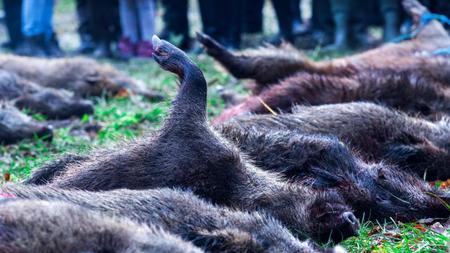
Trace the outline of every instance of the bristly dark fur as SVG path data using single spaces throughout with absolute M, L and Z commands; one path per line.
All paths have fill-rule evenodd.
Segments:
M 65 168 L 66 168 L 72 165 L 86 161 L 90 158 L 86 155 L 70 154 L 66 154 L 55 161 L 50 162 L 44 165 L 37 170 L 34 171 L 31 176 L 24 181 L 25 184 L 44 185 L 49 183 L 56 177 L 60 175 L 65 172 Z
M 56 201 L 64 201 L 120 218 L 128 218 L 136 222 L 159 227 L 169 232 L 191 241 L 197 246 L 208 252 L 316 252 L 316 247 L 307 242 L 301 242 L 297 239 L 284 227 L 277 221 L 270 217 L 256 212 L 249 213 L 231 210 L 227 208 L 216 206 L 200 199 L 192 193 L 178 190 L 164 189 L 137 191 L 123 189 L 104 192 L 92 192 L 68 190 L 46 187 L 37 187 L 14 185 L 10 184 L 3 187 L 3 192 L 21 199 Z
M 180 90 L 172 106 L 170 115 L 165 121 L 161 130 L 152 136 L 127 145 L 125 149 L 98 152 L 93 154 L 85 161 L 67 164 L 63 162 L 60 174 L 51 180 L 50 185 L 65 188 L 73 188 L 98 191 L 122 188 L 137 189 L 144 189 L 162 187 L 178 187 L 192 189 L 195 193 L 216 203 L 223 204 L 247 210 L 263 210 L 278 219 L 295 233 L 310 236 L 317 240 L 327 240 L 332 232 L 331 238 L 337 241 L 355 234 L 359 224 L 348 217 L 354 217 L 350 209 L 344 202 L 341 196 L 333 192 L 312 190 L 308 187 L 289 184 L 280 179 L 278 175 L 260 170 L 247 161 L 237 148 L 224 139 L 208 126 L 206 119 L 206 82 L 200 70 L 184 53 L 167 42 L 156 40 L 154 58 L 163 68 L 178 75 L 181 81 Z
M 24 139 L 34 138 L 34 136 L 41 137 L 45 140 L 51 140 L 53 132 L 51 128 L 41 123 L 36 121 L 30 117 L 26 115 L 10 104 L 6 103 L 0 101 L 0 144 L 10 144 L 18 142 Z
M 236 127 L 244 129 L 251 129 L 294 130 L 307 134 L 318 134 L 335 135 L 357 152 L 367 161 L 379 162 L 385 160 L 428 180 L 445 179 L 450 178 L 450 122 L 445 118 L 438 122 L 432 122 L 417 118 L 410 117 L 402 113 L 388 109 L 382 106 L 369 103 L 349 103 L 342 104 L 315 106 L 300 106 L 295 109 L 293 114 L 282 114 L 277 116 L 267 115 L 259 115 L 236 117 L 223 125 L 231 127 Z
M 436 189 L 414 175 L 400 170 L 394 166 L 384 163 L 369 164 L 362 161 L 349 150 L 346 145 L 334 137 L 319 135 L 305 135 L 295 130 L 284 131 L 280 130 L 250 128 L 246 129 L 231 125 L 218 127 L 221 134 L 233 142 L 254 161 L 257 166 L 266 170 L 282 173 L 286 179 L 301 183 L 308 183 L 319 189 L 337 189 L 354 208 L 359 218 L 372 219 L 385 219 L 394 218 L 403 221 L 410 221 L 422 218 L 439 217 L 446 217 L 450 215 L 450 211 L 440 202 L 438 197 L 445 201 L 450 200 L 446 193 Z
M 0 253 L 27 253 L 38 252 L 57 253 L 64 252 L 68 253 L 89 252 L 96 253 L 105 252 L 128 253 L 198 253 L 203 252 L 191 244 L 158 228 L 138 224 L 126 219 L 118 219 L 74 205 L 61 202 L 56 202 L 21 200 L 9 200 L 0 202 Z

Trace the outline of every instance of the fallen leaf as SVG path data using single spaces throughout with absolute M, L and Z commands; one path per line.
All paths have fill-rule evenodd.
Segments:
M 382 230 L 383 229 L 379 226 L 375 226 L 368 234 L 370 236 L 372 236 L 381 232 Z
M 400 233 L 390 232 L 386 232 L 384 233 L 383 234 L 383 235 L 394 238 L 399 239 L 401 239 L 401 235 Z
M 10 181 L 11 178 L 9 177 L 11 176 L 9 172 L 5 172 L 3 176 L 5 182 L 6 180 L 7 182 Z
M 118 98 L 123 98 L 130 97 L 130 94 L 128 90 L 126 89 L 121 89 L 116 93 L 115 97 Z
M 421 231 L 422 232 L 426 232 L 427 230 L 422 224 L 418 223 L 413 227 Z

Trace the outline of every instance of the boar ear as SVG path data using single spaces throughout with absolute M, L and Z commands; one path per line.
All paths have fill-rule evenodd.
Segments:
M 393 144 L 388 146 L 387 151 L 384 158 L 389 161 L 391 161 L 395 162 L 400 166 L 413 163 L 419 163 L 423 158 L 426 154 L 420 149 L 419 148 L 412 145 Z
M 336 181 L 326 180 L 319 178 L 314 180 L 312 186 L 317 189 L 324 189 L 334 187 L 338 187 L 339 185 L 340 184 Z
M 417 111 L 421 112 L 422 114 L 426 116 L 431 114 L 432 112 L 432 111 L 431 107 L 427 104 L 422 102 L 423 103 L 419 103 L 415 106 Z
M 264 250 L 253 239 L 250 233 L 243 231 L 235 229 L 220 229 L 211 231 L 203 230 L 194 232 L 188 235 L 190 241 L 192 241 L 195 245 L 204 249 L 208 252 L 220 252 L 224 251 L 231 252 L 258 252 Z
M 312 180 L 313 181 L 312 186 L 319 189 L 324 188 L 337 187 L 342 186 L 340 185 L 344 183 L 347 182 L 337 175 L 329 172 L 325 170 L 321 169 L 322 170 L 314 170 L 314 176 Z
M 377 175 L 378 179 L 382 180 L 386 180 L 386 172 L 383 168 L 379 168 L 381 169 L 378 169 Z

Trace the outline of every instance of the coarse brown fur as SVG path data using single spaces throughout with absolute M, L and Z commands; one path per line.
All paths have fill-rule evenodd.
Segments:
M 10 144 L 18 142 L 24 139 L 32 138 L 36 136 L 41 137 L 46 140 L 51 140 L 53 132 L 51 128 L 41 123 L 36 121 L 30 117 L 23 113 L 13 106 L 9 104 L 0 101 L 0 144 Z
M 120 72 L 110 66 L 100 64 L 94 60 L 85 58 L 74 58 L 46 59 L 26 57 L 10 55 L 2 55 L 0 58 L 0 69 L 15 73 L 21 77 L 42 85 L 42 86 L 73 91 L 76 95 L 84 97 L 89 96 L 98 96 L 104 94 L 109 94 L 113 95 L 125 89 L 133 93 L 145 96 L 151 99 L 159 100 L 163 99 L 161 95 L 148 89 L 144 85 Z
M 57 253 L 63 252 L 70 253 L 90 252 L 95 253 L 107 252 L 124 253 L 170 253 L 174 252 L 183 253 L 198 253 L 203 252 L 191 244 L 158 228 L 138 224 L 126 219 L 117 219 L 79 206 L 61 202 L 36 201 L 24 200 L 8 200 L 0 202 L 0 253 L 32 253 L 36 252 Z
M 328 75 L 347 76 L 373 69 L 383 69 L 387 67 L 400 71 L 405 70 L 419 70 L 440 80 L 449 80 L 450 74 L 448 70 L 449 60 L 444 58 L 436 62 L 428 57 L 417 55 L 424 51 L 432 51 L 437 49 L 450 47 L 450 37 L 439 21 L 431 21 L 419 30 L 413 39 L 394 44 L 387 44 L 378 48 L 348 57 L 318 62 L 314 62 L 301 53 L 289 46 L 284 46 L 280 48 L 268 47 L 235 53 L 230 52 L 208 36 L 198 33 L 198 40 L 204 45 L 206 52 L 217 60 L 236 77 L 256 80 L 257 84 L 253 91 L 255 95 L 261 92 L 267 85 L 275 83 L 287 77 L 303 71 L 311 74 Z M 428 11 L 415 0 L 403 0 L 405 8 L 418 24 L 422 15 Z
M 307 134 L 320 134 L 335 135 L 360 154 L 367 161 L 376 161 L 386 160 L 429 180 L 446 179 L 450 178 L 450 122 L 445 118 L 438 122 L 433 122 L 418 118 L 409 117 L 405 114 L 374 104 L 362 102 L 316 106 L 297 106 L 293 114 L 269 115 L 257 115 L 237 117 L 224 124 L 226 125 L 247 129 L 257 128 L 261 129 L 268 128 L 274 130 L 295 130 Z
M 163 187 L 178 187 L 192 189 L 195 193 L 216 203 L 223 204 L 247 210 L 263 210 L 272 215 L 293 231 L 300 234 L 305 234 L 319 240 L 327 240 L 331 231 L 336 231 L 331 237 L 336 240 L 355 234 L 358 224 L 351 218 L 350 210 L 339 195 L 332 192 L 314 191 L 307 187 L 301 187 L 285 183 L 275 174 L 263 171 L 251 164 L 239 151 L 236 147 L 224 139 L 207 125 L 206 118 L 206 99 L 207 85 L 202 73 L 198 68 L 184 53 L 167 42 L 155 39 L 154 43 L 155 51 L 154 58 L 163 68 L 177 74 L 181 81 L 179 93 L 173 103 L 170 114 L 163 124 L 162 129 L 150 136 L 139 141 L 125 145 L 126 149 L 122 148 L 94 153 L 85 161 L 78 163 L 71 163 L 66 167 L 60 168 L 63 172 L 52 180 L 50 184 L 57 187 L 91 190 L 108 190 L 120 188 L 141 189 Z
M 222 135 L 234 143 L 255 162 L 257 166 L 266 170 L 282 173 L 289 180 L 311 184 L 317 188 L 337 189 L 354 208 L 359 218 L 383 220 L 393 218 L 403 221 L 412 221 L 417 219 L 434 217 L 445 218 L 449 216 L 450 212 L 441 202 L 439 198 L 445 201 L 450 200 L 448 194 L 436 189 L 416 176 L 385 163 L 365 163 L 352 153 L 346 145 L 334 137 L 319 135 L 306 135 L 294 130 L 279 130 L 250 128 L 246 129 L 231 125 L 226 125 L 218 128 Z
M 17 198 L 25 199 L 68 202 L 74 204 L 120 218 L 128 218 L 141 224 L 157 226 L 186 240 L 192 241 L 195 245 L 209 252 L 316 252 L 316 247 L 307 242 L 301 242 L 297 239 L 284 227 L 277 221 L 270 217 L 256 212 L 248 213 L 217 206 L 209 203 L 188 192 L 170 189 L 160 189 L 139 191 L 122 189 L 104 192 L 92 192 L 68 190 L 46 187 L 34 187 L 9 184 L 3 187 L 3 192 L 12 195 Z
M 213 121 L 213 124 L 221 123 L 235 116 L 251 113 L 262 114 L 270 113 L 268 108 L 277 111 L 290 112 L 293 105 L 313 105 L 332 104 L 359 101 L 375 102 L 413 114 L 418 114 L 432 118 L 438 118 L 444 115 L 450 115 L 450 76 L 447 85 L 434 81 L 432 77 L 427 77 L 419 71 L 399 71 L 392 69 L 370 70 L 347 77 L 343 77 L 313 74 L 303 73 L 292 76 L 283 80 L 279 83 L 266 89 L 256 96 L 247 97 L 243 102 L 227 109 Z

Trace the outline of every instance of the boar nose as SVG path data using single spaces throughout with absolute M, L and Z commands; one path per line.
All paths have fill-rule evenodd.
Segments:
M 342 216 L 344 219 L 345 220 L 349 223 L 353 225 L 355 225 L 359 223 L 358 219 L 355 216 L 352 212 L 344 212 L 342 215 Z
M 83 114 L 92 114 L 94 111 L 94 107 L 92 103 L 90 102 L 86 102 L 81 104 L 81 110 Z
M 47 141 L 51 141 L 53 137 L 53 132 L 52 127 L 44 126 L 37 132 L 37 136 L 42 138 Z

